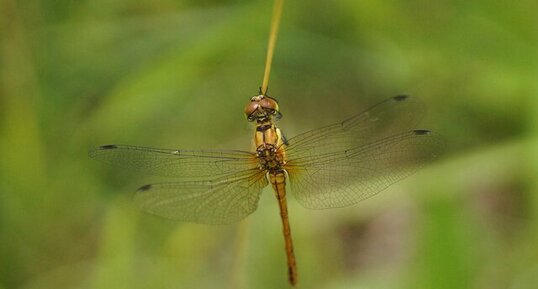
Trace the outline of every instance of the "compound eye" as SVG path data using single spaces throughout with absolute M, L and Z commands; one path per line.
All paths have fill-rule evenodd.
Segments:
M 275 113 L 279 111 L 279 109 L 277 101 L 271 97 L 265 96 L 264 98 L 260 100 L 260 105 L 263 109 L 267 111 L 272 111 L 270 112 Z
M 245 115 L 249 121 L 253 121 L 255 118 L 255 113 L 258 109 L 260 105 L 259 104 L 259 103 L 255 101 L 252 101 L 248 103 L 245 108 Z

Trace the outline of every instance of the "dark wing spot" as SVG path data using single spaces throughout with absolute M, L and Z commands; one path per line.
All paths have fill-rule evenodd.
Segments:
M 399 95 L 392 98 L 396 101 L 402 101 L 408 98 L 408 96 L 406 95 Z
M 104 145 L 99 147 L 101 148 L 99 149 L 115 149 L 119 147 L 116 145 Z
M 431 134 L 431 131 L 430 130 L 418 129 L 417 130 L 413 130 L 414 134 L 417 135 L 427 135 Z
M 138 191 L 145 191 L 149 190 L 152 186 L 151 184 L 146 184 L 148 185 L 145 185 L 139 188 Z

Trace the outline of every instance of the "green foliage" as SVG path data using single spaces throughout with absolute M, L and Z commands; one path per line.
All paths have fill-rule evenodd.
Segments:
M 0 288 L 221 288 L 243 283 L 245 288 L 286 288 L 285 258 L 276 202 L 268 189 L 264 194 L 257 212 L 250 216 L 245 228 L 192 225 L 161 220 L 135 210 L 130 201 L 131 191 L 151 180 L 94 163 L 85 155 L 94 144 L 119 143 L 160 147 L 248 149 L 252 132 L 241 113 L 247 99 L 256 93 L 262 79 L 271 9 L 269 1 L 189 1 L 169 0 L 25 1 L 5 0 L 0 3 L 0 92 Z M 268 93 L 279 99 L 283 117 L 281 127 L 288 136 L 342 119 L 386 97 L 402 93 L 419 96 L 427 103 L 429 112 L 423 126 L 439 132 L 447 142 L 443 158 L 402 183 L 357 206 L 339 210 L 307 211 L 290 199 L 290 216 L 296 244 L 301 288 L 534 288 L 538 269 L 538 82 L 538 36 L 536 29 L 537 1 L 335 1 L 286 1 Z

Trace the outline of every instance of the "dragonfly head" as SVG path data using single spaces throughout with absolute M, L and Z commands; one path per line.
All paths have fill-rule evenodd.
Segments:
M 251 98 L 250 102 L 246 105 L 245 109 L 245 113 L 247 120 L 251 122 L 256 120 L 260 122 L 268 120 L 272 117 L 280 118 L 281 114 L 280 113 L 278 104 L 277 100 L 271 97 L 264 95 L 259 95 Z

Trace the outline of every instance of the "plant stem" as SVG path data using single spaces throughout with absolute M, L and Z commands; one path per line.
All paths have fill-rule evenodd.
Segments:
M 271 66 L 277 37 L 280 24 L 281 14 L 282 16 L 283 4 L 284 0 L 275 0 L 273 8 L 273 12 L 272 16 L 268 47 L 265 66 L 264 76 L 261 88 L 261 94 L 264 95 L 267 93 L 269 79 L 271 70 Z

